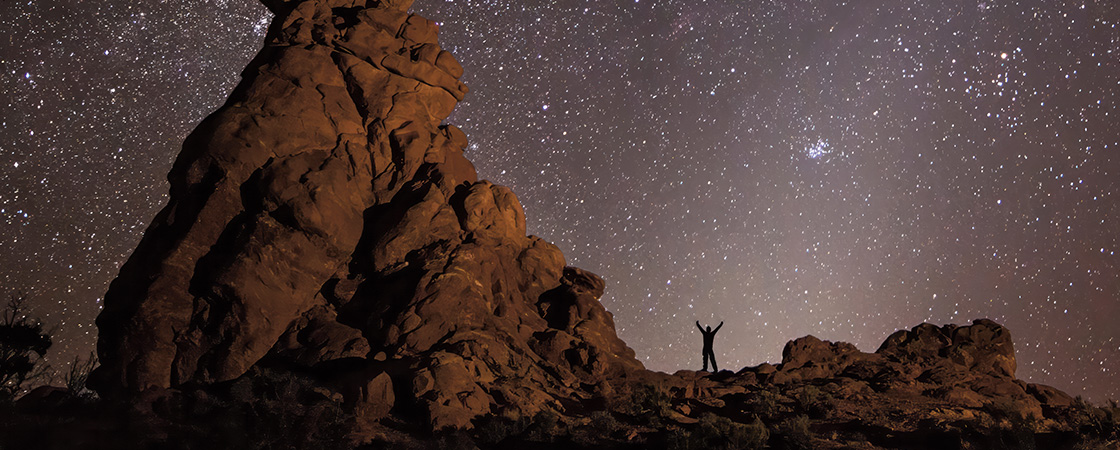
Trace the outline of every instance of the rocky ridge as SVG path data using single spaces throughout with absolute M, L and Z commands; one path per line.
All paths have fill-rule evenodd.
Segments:
M 1076 417 L 1086 404 L 1052 387 L 1015 379 L 1016 360 L 1010 330 L 990 320 L 980 319 L 967 326 L 923 324 L 891 334 L 874 353 L 864 353 L 849 343 L 823 341 L 811 335 L 788 342 L 783 350 L 783 362 L 712 374 L 685 371 L 652 377 L 650 382 L 665 392 L 671 405 L 670 421 L 690 424 L 707 412 L 748 424 L 755 417 L 762 417 L 772 424 L 803 415 L 816 429 L 829 431 L 831 435 L 815 437 L 813 448 L 1020 448 L 1029 439 L 1071 440 L 1080 430 Z

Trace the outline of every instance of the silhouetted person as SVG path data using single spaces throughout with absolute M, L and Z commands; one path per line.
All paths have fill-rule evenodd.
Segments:
M 705 328 L 700 325 L 698 320 L 695 324 L 703 335 L 703 371 L 707 371 L 708 362 L 710 359 L 713 371 L 718 372 L 718 369 L 714 355 L 713 348 L 713 344 L 714 336 L 723 325 L 722 320 L 714 331 L 709 325 Z

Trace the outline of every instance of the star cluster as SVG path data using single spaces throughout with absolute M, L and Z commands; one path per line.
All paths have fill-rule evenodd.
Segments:
M 441 23 L 441 43 L 462 61 L 471 91 L 450 119 L 472 139 L 468 154 L 483 177 L 514 188 L 525 207 L 530 231 L 558 244 L 572 264 L 601 274 L 609 284 L 603 303 L 613 312 L 620 334 L 652 370 L 698 369 L 700 338 L 692 322 L 725 323 L 714 346 L 725 369 L 778 361 L 784 342 L 805 335 L 851 342 L 870 352 L 895 329 L 991 318 L 1010 328 L 1018 351 L 1018 377 L 1098 400 L 1120 397 L 1120 266 L 1120 25 L 1120 5 L 1108 0 L 786 2 L 625 0 L 599 1 L 418 0 L 416 11 Z M 0 4 L 0 88 L 5 106 L 0 123 L 0 284 L 33 293 L 35 313 L 56 329 L 55 365 L 92 349 L 100 297 L 166 197 L 165 174 L 190 128 L 221 104 L 261 42 L 270 14 L 249 0 L 100 2 L 22 0 Z

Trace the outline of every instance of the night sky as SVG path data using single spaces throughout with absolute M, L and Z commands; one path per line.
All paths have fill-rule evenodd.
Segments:
M 725 323 L 714 345 L 724 369 L 779 361 L 785 341 L 809 334 L 872 351 L 892 332 L 924 322 L 965 324 L 987 316 L 1011 328 L 1021 377 L 1097 401 L 1120 397 L 1120 29 L 1120 3 L 1113 0 L 955 1 L 607 1 L 419 0 L 416 10 L 442 24 L 441 41 L 467 68 L 463 80 L 472 90 L 449 120 L 470 136 L 468 154 L 483 177 L 512 187 L 525 206 L 530 232 L 559 244 L 571 264 L 599 273 L 609 283 L 603 302 L 614 314 L 619 333 L 651 370 L 699 369 L 701 339 L 692 322 Z M 259 49 L 270 15 L 254 0 L 115 1 L 103 2 L 10 0 L 0 3 L 0 287 L 31 292 L 33 312 L 56 332 L 50 362 L 58 368 L 93 349 L 100 298 L 159 208 L 166 202 L 166 175 L 186 133 L 227 98 L 245 64 Z

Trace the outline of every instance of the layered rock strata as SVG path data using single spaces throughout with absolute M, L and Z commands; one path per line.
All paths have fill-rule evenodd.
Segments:
M 311 370 L 330 365 L 332 380 L 361 417 L 372 421 L 398 407 L 422 412 L 434 428 L 469 426 L 471 418 L 488 413 L 528 414 L 566 398 L 581 398 L 584 390 L 607 377 L 643 368 L 615 333 L 612 316 L 598 301 L 605 283 L 593 274 L 567 266 L 558 247 L 527 233 L 523 209 L 511 189 L 478 180 L 473 165 L 462 155 L 468 139 L 458 128 L 441 123 L 469 90 L 460 80 L 464 68 L 437 43 L 437 24 L 407 11 L 412 1 L 272 0 L 264 2 L 275 15 L 263 49 L 249 65 L 226 104 L 203 121 L 188 137 L 170 173 L 170 198 L 108 291 L 98 323 L 101 365 L 92 378 L 98 390 L 110 396 L 191 385 L 207 385 L 237 379 L 261 361 Z

